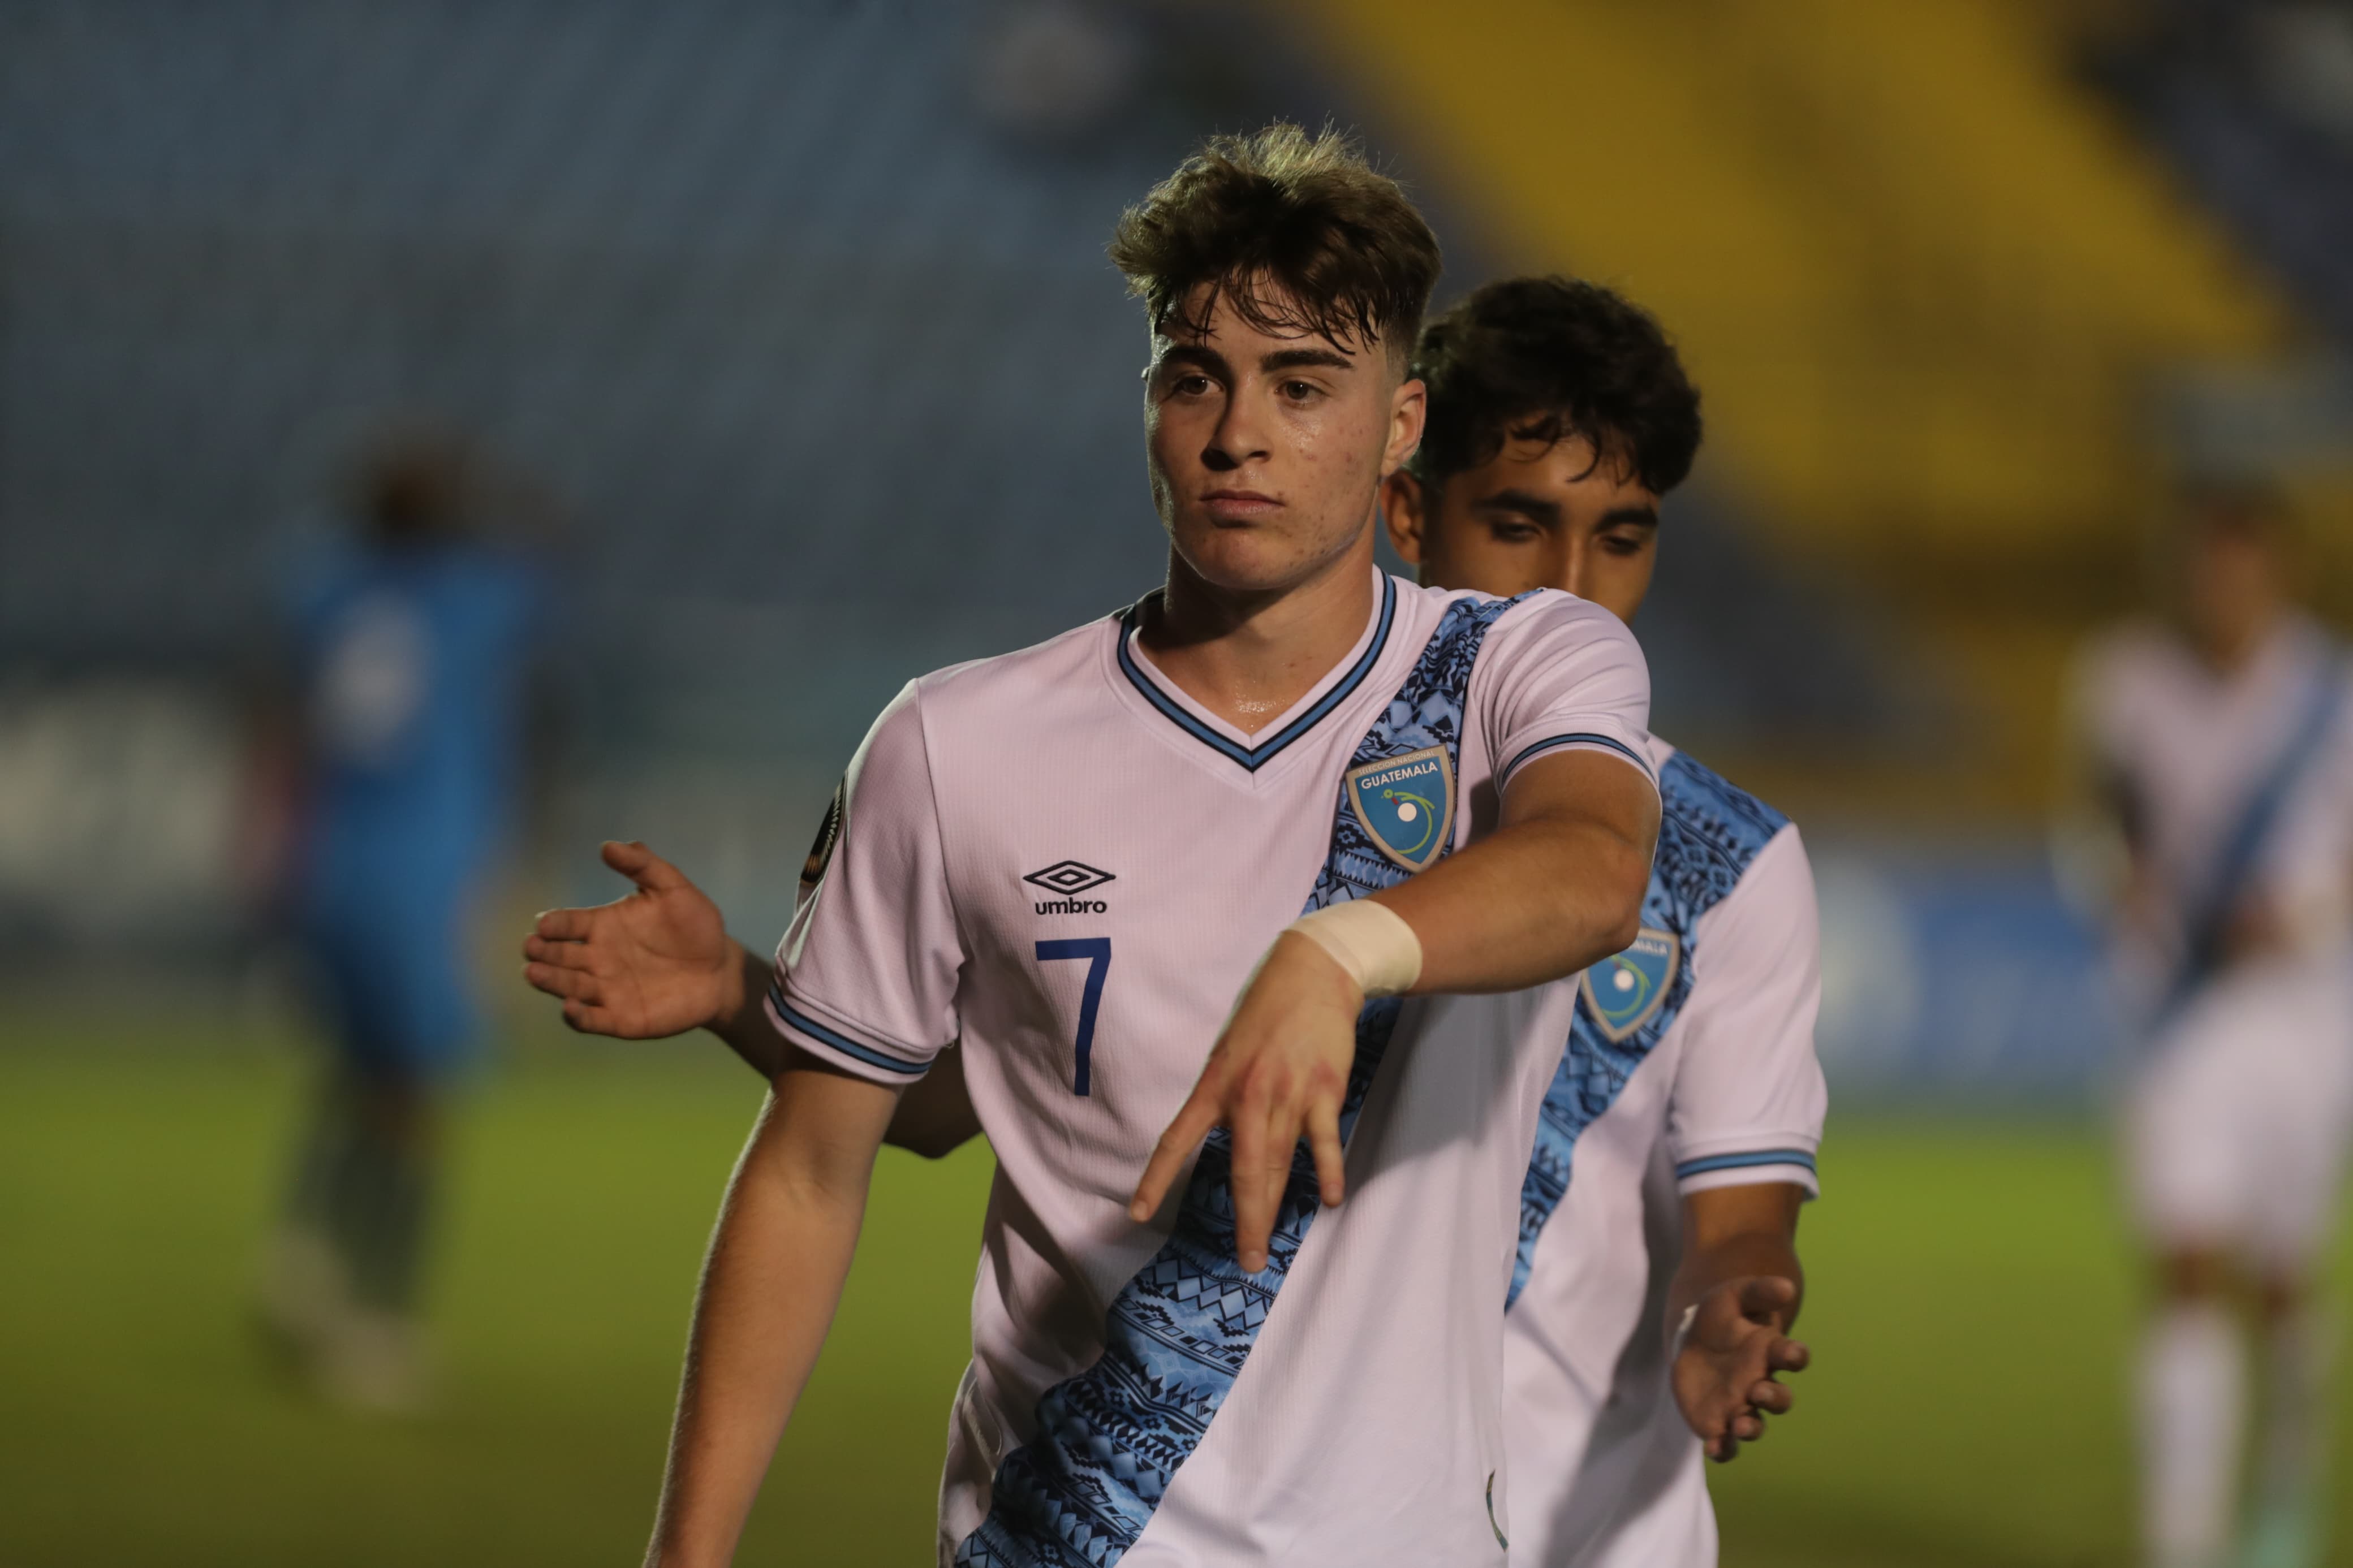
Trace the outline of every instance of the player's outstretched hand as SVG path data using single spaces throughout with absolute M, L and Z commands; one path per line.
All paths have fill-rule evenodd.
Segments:
M 1187 1161 L 1215 1126 L 1229 1128 L 1237 1259 L 1246 1271 L 1264 1269 L 1272 1229 L 1298 1142 L 1304 1136 L 1312 1148 L 1324 1203 L 1336 1205 L 1344 1196 L 1344 1155 L 1337 1122 L 1355 1052 L 1356 1020 L 1365 1000 L 1354 979 L 1314 940 L 1289 931 L 1279 937 L 1243 991 L 1188 1100 L 1159 1141 L 1129 1208 L 1139 1223 L 1155 1215 Z
M 638 842 L 607 841 L 600 850 L 606 864 L 636 883 L 635 890 L 618 900 L 594 908 L 553 910 L 541 914 L 523 945 L 525 978 L 532 986 L 562 1000 L 565 1022 L 577 1031 L 626 1038 L 649 1038 L 679 1034 L 732 1016 L 742 1006 L 742 960 L 716 906 L 679 870 Z
M 1798 1289 L 1790 1279 L 1767 1275 L 1727 1280 L 1702 1297 L 1672 1373 L 1673 1392 L 1682 1411 L 1710 1458 L 1722 1462 L 1735 1458 L 1741 1443 L 1757 1441 L 1765 1434 L 1765 1414 L 1785 1414 L 1794 1404 L 1791 1391 L 1773 1379 L 1776 1373 L 1801 1372 L 1810 1362 L 1807 1347 L 1782 1332 L 1780 1326 L 1798 1300 Z

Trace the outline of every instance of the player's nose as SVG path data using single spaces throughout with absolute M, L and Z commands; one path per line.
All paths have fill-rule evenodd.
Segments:
M 1247 398 L 1231 398 L 1211 432 L 1203 454 L 1204 464 L 1216 472 L 1229 472 L 1254 460 L 1263 460 L 1271 450 L 1261 422 L 1249 406 Z

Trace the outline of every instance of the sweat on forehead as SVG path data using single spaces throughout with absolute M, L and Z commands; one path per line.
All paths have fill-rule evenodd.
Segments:
M 1351 363 L 1391 342 L 1375 325 L 1320 322 L 1312 312 L 1276 286 L 1260 279 L 1231 283 L 1221 280 L 1198 285 L 1188 296 L 1171 302 L 1167 310 L 1150 323 L 1155 359 L 1181 347 L 1197 347 L 1223 354 L 1230 352 L 1234 324 L 1323 358 L 1336 354 Z

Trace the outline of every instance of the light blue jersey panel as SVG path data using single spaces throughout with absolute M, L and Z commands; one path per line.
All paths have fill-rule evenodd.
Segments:
M 1657 851 L 1642 909 L 1642 933 L 1626 952 L 1592 967 L 1581 987 L 1567 1047 L 1542 1106 L 1533 1156 L 1523 1188 L 1519 1241 L 1508 1301 L 1516 1302 L 1529 1277 L 1537 1240 L 1568 1190 L 1574 1148 L 1581 1133 L 1614 1104 L 1635 1071 L 1674 1024 L 1693 987 L 1694 936 L 1702 917 L 1731 893 L 1764 847 L 1788 824 L 1786 816 L 1678 751 L 1659 772 L 1662 816 Z M 1812 1163 L 1809 1155 L 1778 1152 L 1768 1156 L 1727 1156 L 1773 1163 Z

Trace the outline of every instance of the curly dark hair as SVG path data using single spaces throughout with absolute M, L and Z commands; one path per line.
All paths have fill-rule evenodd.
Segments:
M 1243 321 L 1268 332 L 1309 332 L 1335 342 L 1383 343 L 1399 366 L 1415 340 L 1442 260 L 1436 237 L 1397 182 L 1371 168 L 1354 142 L 1333 129 L 1313 136 L 1296 125 L 1278 122 L 1249 136 L 1216 136 L 1121 217 L 1108 254 L 1145 302 L 1154 331 L 1164 331 L 1172 321 L 1198 334 L 1222 293 Z
M 1653 494 L 1665 495 L 1687 477 L 1702 437 L 1700 402 L 1668 337 L 1653 316 L 1607 287 L 1582 280 L 1550 275 L 1498 280 L 1476 289 L 1428 325 L 1420 338 L 1410 367 L 1428 385 L 1428 411 L 1422 441 L 1409 470 L 1431 487 L 1492 459 L 1511 437 L 1553 442 L 1581 436 L 1593 445 L 1597 461 L 1620 463 Z

